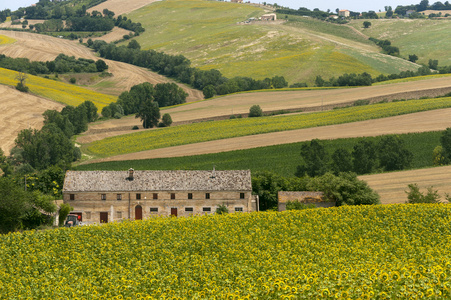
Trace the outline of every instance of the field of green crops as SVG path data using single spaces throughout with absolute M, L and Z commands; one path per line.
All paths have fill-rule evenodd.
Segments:
M 226 77 L 247 76 L 258 79 L 270 78 L 276 75 L 283 76 L 291 83 L 298 82 L 307 82 L 312 84 L 317 74 L 327 78 L 345 73 L 360 73 L 364 71 L 376 75 L 383 73 L 398 73 L 403 70 L 416 70 L 418 66 L 404 60 L 392 57 L 388 59 L 380 54 L 380 49 L 347 27 L 319 21 L 314 19 L 289 16 L 289 22 L 282 24 L 274 24 L 270 22 L 255 22 L 251 24 L 240 23 L 252 17 L 257 18 L 265 13 L 263 9 L 255 6 L 217 1 L 193 0 L 168 0 L 154 3 L 127 15 L 135 22 L 139 22 L 148 30 L 136 38 L 144 49 L 152 49 L 171 54 L 182 54 L 191 60 L 194 66 L 203 69 L 218 68 Z M 284 19 L 284 15 L 278 15 L 279 19 Z
M 102 94 L 83 88 L 73 85 L 32 75 L 28 75 L 28 79 L 26 81 L 26 85 L 30 88 L 30 93 L 62 103 L 69 105 L 76 106 L 87 100 L 91 101 L 97 106 L 99 110 L 110 103 L 116 101 L 116 97 L 109 95 Z M 11 70 L 0 68 L 0 84 L 14 86 L 18 83 L 16 79 L 17 72 Z
M 96 226 L 16 233 L 0 236 L 0 299 L 252 299 L 420 299 L 426 297 L 433 299 L 449 299 L 451 295 L 451 230 L 450 224 L 451 206 L 445 204 L 425 205 L 402 205 L 354 206 L 285 212 L 269 212 L 245 214 L 211 215 L 186 218 L 161 218 Z
M 242 150 L 200 155 L 180 157 L 120 161 L 114 161 L 80 165 L 74 169 L 79 170 L 126 170 L 132 167 L 136 170 L 209 170 L 214 166 L 218 169 L 223 170 L 249 169 L 253 173 L 259 171 L 270 171 L 286 177 L 292 177 L 301 161 L 300 150 L 303 144 L 308 142 L 286 144 Z M 413 153 L 413 158 L 411 169 L 418 169 L 422 168 L 433 167 L 432 154 L 434 148 L 440 144 L 440 137 L 443 132 L 425 132 L 419 133 L 396 135 L 401 139 L 408 150 Z M 353 138 L 329 140 L 321 141 L 330 156 L 337 148 L 342 148 L 352 152 L 353 148 L 360 140 L 374 141 L 376 144 L 381 137 L 368 137 L 364 138 Z
M 143 131 L 131 134 L 117 136 L 94 142 L 84 146 L 83 150 L 98 157 L 105 157 L 122 154 L 186 144 L 258 134 L 337 124 L 367 120 L 436 109 L 451 107 L 451 97 L 434 99 L 412 100 L 403 102 L 383 103 L 373 105 L 352 107 L 330 111 L 313 113 L 283 116 L 238 119 L 210 122 L 195 123 L 187 125 Z

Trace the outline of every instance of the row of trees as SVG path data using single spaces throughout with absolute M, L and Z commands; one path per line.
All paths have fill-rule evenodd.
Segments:
M 100 59 L 96 61 L 89 59 L 79 58 L 77 59 L 73 56 L 67 56 L 63 54 L 59 54 L 53 61 L 42 62 L 36 61 L 30 62 L 30 60 L 26 58 L 13 58 L 0 54 L 0 67 L 17 71 L 20 71 L 35 75 L 39 74 L 64 73 L 81 73 L 102 72 L 108 69 L 108 65 L 104 61 Z
M 373 42 L 383 49 L 384 53 L 390 55 L 395 56 L 399 56 L 400 52 L 398 47 L 392 46 L 390 41 L 388 40 L 381 40 L 371 37 L 368 39 Z
M 99 53 L 101 57 L 124 62 L 147 68 L 166 76 L 175 78 L 198 89 L 203 91 L 206 98 L 216 95 L 223 95 L 236 92 L 262 89 L 281 88 L 288 86 L 288 84 L 282 76 L 276 76 L 271 79 L 257 80 L 246 77 L 236 77 L 229 79 L 223 76 L 220 71 L 214 69 L 206 71 L 190 67 L 191 62 L 182 55 L 170 55 L 152 50 L 141 50 L 138 42 L 134 40 L 127 45 L 118 47 L 113 43 L 109 44 L 103 41 L 98 40 L 96 41 L 88 40 L 87 44 Z
M 87 9 L 94 6 L 106 1 L 107 0 L 88 0 L 78 1 L 75 3 L 71 1 L 60 1 L 40 0 L 35 5 L 27 7 L 20 8 L 12 13 L 14 17 L 19 19 L 23 17 L 27 19 L 66 19 L 71 17 L 76 16 L 80 17 L 86 15 Z
M 306 175 L 311 176 L 320 176 L 328 172 L 332 172 L 335 174 L 342 172 L 354 172 L 358 174 L 366 174 L 371 173 L 377 170 L 386 171 L 402 170 L 410 166 L 414 155 L 406 148 L 402 140 L 396 136 L 382 136 L 377 143 L 366 139 L 360 140 L 353 148 L 351 153 L 347 149 L 341 148 L 336 149 L 331 155 L 327 152 L 325 147 L 320 141 L 316 139 L 302 145 L 301 152 L 302 163 L 297 167 L 296 176 L 301 177 Z
M 443 3 L 439 1 L 435 2 L 431 5 L 429 5 L 429 1 L 427 0 L 421 0 L 419 4 L 413 5 L 402 6 L 402 5 L 397 6 L 395 10 L 395 13 L 399 15 L 406 15 L 406 12 L 410 10 L 417 12 L 421 12 L 427 10 L 451 10 L 451 5 L 448 0 L 444 3 Z

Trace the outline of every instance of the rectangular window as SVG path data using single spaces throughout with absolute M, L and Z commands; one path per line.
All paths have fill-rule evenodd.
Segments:
M 175 193 L 171 193 L 171 199 L 175 199 Z
M 74 194 L 70 194 L 70 200 L 75 200 L 75 195 Z
M 185 212 L 193 212 L 193 207 L 185 207 Z
M 188 193 L 188 199 L 193 199 L 193 194 L 192 193 Z
M 211 212 L 211 207 L 203 207 L 203 212 Z
M 235 207 L 235 212 L 243 212 L 243 207 Z
M 121 211 L 117 211 L 116 213 L 116 217 L 119 219 L 123 218 L 122 217 L 122 212 Z
M 122 195 L 121 194 L 117 194 L 117 200 L 122 200 Z
M 240 199 L 245 199 L 245 193 L 240 193 Z
M 158 193 L 153 193 L 153 198 L 154 200 L 158 199 Z
M 106 194 L 101 194 L 101 200 L 106 200 Z
M 136 195 L 136 200 L 141 200 L 141 195 L 142 194 L 138 193 Z
M 210 199 L 210 193 L 206 193 L 205 195 L 205 199 Z
M 158 207 L 151 207 L 150 210 L 150 212 L 158 212 Z

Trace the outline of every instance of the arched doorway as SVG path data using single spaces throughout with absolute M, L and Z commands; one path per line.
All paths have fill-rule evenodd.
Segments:
M 142 220 L 142 207 L 139 205 L 138 204 L 135 208 L 135 220 Z

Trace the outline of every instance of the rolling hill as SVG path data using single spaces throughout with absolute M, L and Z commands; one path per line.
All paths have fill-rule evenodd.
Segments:
M 416 70 L 419 66 L 401 59 L 381 54 L 379 49 L 358 32 L 349 27 L 326 23 L 310 18 L 288 16 L 288 22 L 283 21 L 269 22 L 257 21 L 245 23 L 249 18 L 257 18 L 265 13 L 266 7 L 213 1 L 193 0 L 184 1 L 178 0 L 166 0 L 146 6 L 126 15 L 136 22 L 140 22 L 148 30 L 136 39 L 145 49 L 152 49 L 173 54 L 183 54 L 192 61 L 194 65 L 202 69 L 218 68 L 226 77 L 247 76 L 259 79 L 276 75 L 283 75 L 290 83 L 299 82 L 307 82 L 311 84 L 318 74 L 327 78 L 345 73 L 367 72 L 373 75 L 395 73 L 405 70 Z

